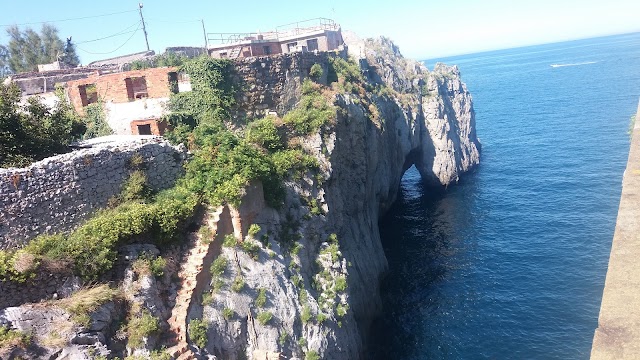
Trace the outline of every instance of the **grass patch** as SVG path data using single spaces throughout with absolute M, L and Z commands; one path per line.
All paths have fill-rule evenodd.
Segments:
M 0 326 L 0 349 L 5 349 L 16 346 L 23 348 L 26 348 L 30 346 L 32 342 L 32 335 L 28 333 L 18 330 L 14 330 L 4 326 Z
M 339 276 L 335 278 L 335 290 L 338 292 L 342 292 L 346 291 L 347 287 L 347 281 L 346 276 L 342 275 Z
M 114 300 L 120 294 L 118 290 L 110 288 L 107 284 L 81 289 L 72 294 L 70 297 L 63 299 L 58 302 L 59 306 L 71 314 L 71 319 L 76 323 L 87 328 L 90 324 L 90 314 L 98 309 L 101 305 Z
M 150 255 L 144 254 L 136 259 L 132 264 L 132 268 L 134 272 L 141 276 L 144 275 L 153 275 L 159 277 L 164 274 L 164 270 L 166 266 L 166 260 L 160 256 L 154 258 Z
M 305 304 L 303 307 L 300 317 L 301 320 L 303 324 L 305 324 L 309 322 L 312 317 L 312 315 L 311 310 L 309 306 Z
M 305 360 L 320 360 L 320 356 L 315 350 L 311 350 L 305 353 Z
M 136 316 L 130 319 L 129 323 L 127 324 L 128 346 L 132 348 L 138 348 L 143 345 L 144 338 L 158 331 L 159 331 L 159 320 L 152 315 L 149 311 L 143 310 L 138 317 Z
M 239 292 L 244 288 L 245 284 L 245 282 L 241 275 L 237 276 L 236 276 L 231 286 L 231 288 L 233 291 L 238 293 Z
M 308 79 L 305 79 L 302 87 L 302 97 L 297 107 L 283 116 L 283 123 L 290 125 L 295 132 L 300 135 L 306 135 L 318 131 L 321 127 L 335 122 L 336 118 L 336 109 L 325 97 L 322 93 L 321 86 L 313 83 Z
M 234 315 L 234 313 L 233 309 L 226 307 L 222 310 L 222 314 L 223 316 L 226 320 L 230 320 Z
M 258 288 L 258 293 L 255 300 L 255 305 L 259 308 L 263 308 L 265 305 L 267 300 L 266 293 L 266 289 L 262 288 L 260 288 L 259 290 Z
M 268 311 L 264 311 L 264 312 L 259 313 L 257 317 L 258 322 L 262 325 L 265 325 L 271 321 L 273 317 L 272 313 Z

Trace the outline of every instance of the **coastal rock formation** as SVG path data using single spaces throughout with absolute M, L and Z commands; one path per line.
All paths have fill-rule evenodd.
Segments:
M 127 302 L 135 305 L 128 315 L 141 317 L 148 313 L 161 321 L 154 336 L 143 336 L 138 345 L 116 350 L 111 344 L 106 325 L 91 346 L 102 354 L 148 356 L 151 349 L 166 345 L 167 354 L 175 358 L 262 359 L 353 359 L 364 358 L 369 324 L 380 311 L 379 279 L 388 267 L 379 236 L 378 220 L 395 201 L 403 173 L 414 165 L 425 182 L 436 187 L 452 184 L 479 163 L 480 144 L 476 136 L 472 100 L 456 68 L 438 64 L 432 72 L 420 63 L 403 58 L 396 46 L 388 39 L 362 40 L 347 34 L 348 53 L 360 66 L 353 64 L 357 85 L 328 79 L 332 61 L 348 57 L 344 51 L 333 53 L 297 53 L 271 57 L 243 59 L 235 64 L 238 80 L 245 86 L 237 96 L 238 106 L 232 113 L 233 119 L 271 114 L 282 116 L 300 101 L 304 78 L 308 78 L 312 66 L 319 65 L 323 72 L 315 81 L 323 85 L 322 96 L 330 98 L 336 118 L 316 132 L 294 139 L 318 161 L 319 169 L 285 181 L 286 197 L 282 208 L 274 209 L 266 205 L 262 183 L 254 181 L 245 190 L 240 206 L 225 204 L 217 208 L 205 208 L 186 238 L 169 284 L 166 298 L 156 288 L 157 282 L 153 276 L 127 268 L 121 285 Z M 165 145 L 154 145 L 144 157 L 158 174 L 166 174 L 168 183 L 178 175 L 185 151 Z M 13 329 L 28 331 L 31 325 L 23 325 L 19 316 L 7 317 L 7 311 L 15 313 L 29 311 L 31 304 L 0 313 L 0 319 Z M 73 358 L 72 351 L 87 352 L 78 347 L 58 348 L 48 347 L 42 351 L 49 358 Z M 89 167 L 94 161 L 85 162 L 80 157 L 72 161 L 74 170 Z M 119 160 L 117 168 L 124 166 L 127 156 L 120 156 L 120 150 L 109 152 Z M 232 125 L 242 130 L 239 121 Z M 85 178 L 74 178 L 74 184 Z M 343 60 L 343 66 L 353 66 Z M 69 317 L 63 310 L 59 315 Z
M 476 136 L 472 101 L 457 68 L 438 64 L 433 72 L 416 62 L 403 58 L 396 47 L 387 39 L 356 41 L 349 49 L 357 58 L 371 90 L 366 94 L 338 93 L 333 100 L 338 108 L 338 119 L 331 129 L 306 137 L 304 147 L 318 159 L 322 169 L 320 177 L 309 174 L 301 181 L 289 183 L 286 204 L 279 212 L 266 207 L 251 221 L 242 210 L 236 212 L 239 218 L 259 225 L 260 233 L 248 235 L 244 227 L 241 238 L 246 242 L 265 241 L 270 248 L 253 254 L 238 247 L 222 247 L 222 256 L 230 262 L 223 277 L 228 285 L 215 290 L 215 278 L 203 293 L 213 292 L 213 299 L 203 306 L 202 317 L 208 324 L 206 352 L 225 359 L 256 358 L 301 358 L 312 353 L 328 359 L 354 359 L 362 356 L 370 323 L 382 307 L 378 292 L 379 277 L 388 267 L 380 241 L 377 221 L 395 200 L 403 172 L 414 164 L 426 182 L 440 187 L 457 182 L 460 176 L 479 163 L 480 144 Z M 288 237 L 295 240 L 294 250 L 282 245 Z M 240 290 L 231 288 L 239 278 L 243 282 Z M 364 105 L 364 98 L 371 99 L 376 109 Z M 246 195 L 251 198 L 262 197 L 249 190 Z M 262 293 L 266 295 L 266 303 L 258 299 Z M 245 197 L 243 204 L 253 202 Z

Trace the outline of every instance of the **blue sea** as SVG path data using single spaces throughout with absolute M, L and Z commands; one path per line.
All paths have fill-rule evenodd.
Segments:
M 628 154 L 630 117 L 635 114 L 640 96 L 640 33 L 628 34 L 475 54 L 436 60 L 459 66 L 462 76 L 474 98 L 478 135 L 482 141 L 481 165 L 463 178 L 459 184 L 441 190 L 424 187 L 415 168 L 408 169 L 403 178 L 398 201 L 380 222 L 383 244 L 390 268 L 382 282 L 383 314 L 372 325 L 370 357 L 376 359 L 588 359 L 600 305 L 621 190 L 621 182 Z M 435 61 L 425 62 L 432 69 Z

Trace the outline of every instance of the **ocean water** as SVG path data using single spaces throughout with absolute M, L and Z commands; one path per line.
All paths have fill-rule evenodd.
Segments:
M 457 185 L 440 191 L 423 187 L 415 168 L 408 169 L 403 178 L 398 201 L 380 223 L 383 244 L 390 268 L 382 283 L 383 314 L 372 326 L 370 357 L 374 359 L 588 359 L 597 320 L 629 146 L 628 130 L 631 116 L 635 113 L 640 95 L 640 33 L 630 34 L 475 54 L 439 60 L 451 64 L 457 64 L 474 100 L 478 134 L 483 145 L 480 166 Z M 426 61 L 430 69 L 436 61 Z

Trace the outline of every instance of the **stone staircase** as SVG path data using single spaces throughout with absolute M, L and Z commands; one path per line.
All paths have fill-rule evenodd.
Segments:
M 180 285 L 169 321 L 169 332 L 173 338 L 174 345 L 167 350 L 173 359 L 197 359 L 188 346 L 187 323 L 191 301 L 198 301 L 198 295 L 202 290 L 208 277 L 208 267 L 220 248 L 219 239 L 217 232 L 220 219 L 226 207 L 221 207 L 206 214 L 202 222 L 204 226 L 208 226 L 213 235 L 211 239 L 202 239 L 200 234 L 194 233 L 189 240 L 189 249 L 185 255 L 178 274 Z

